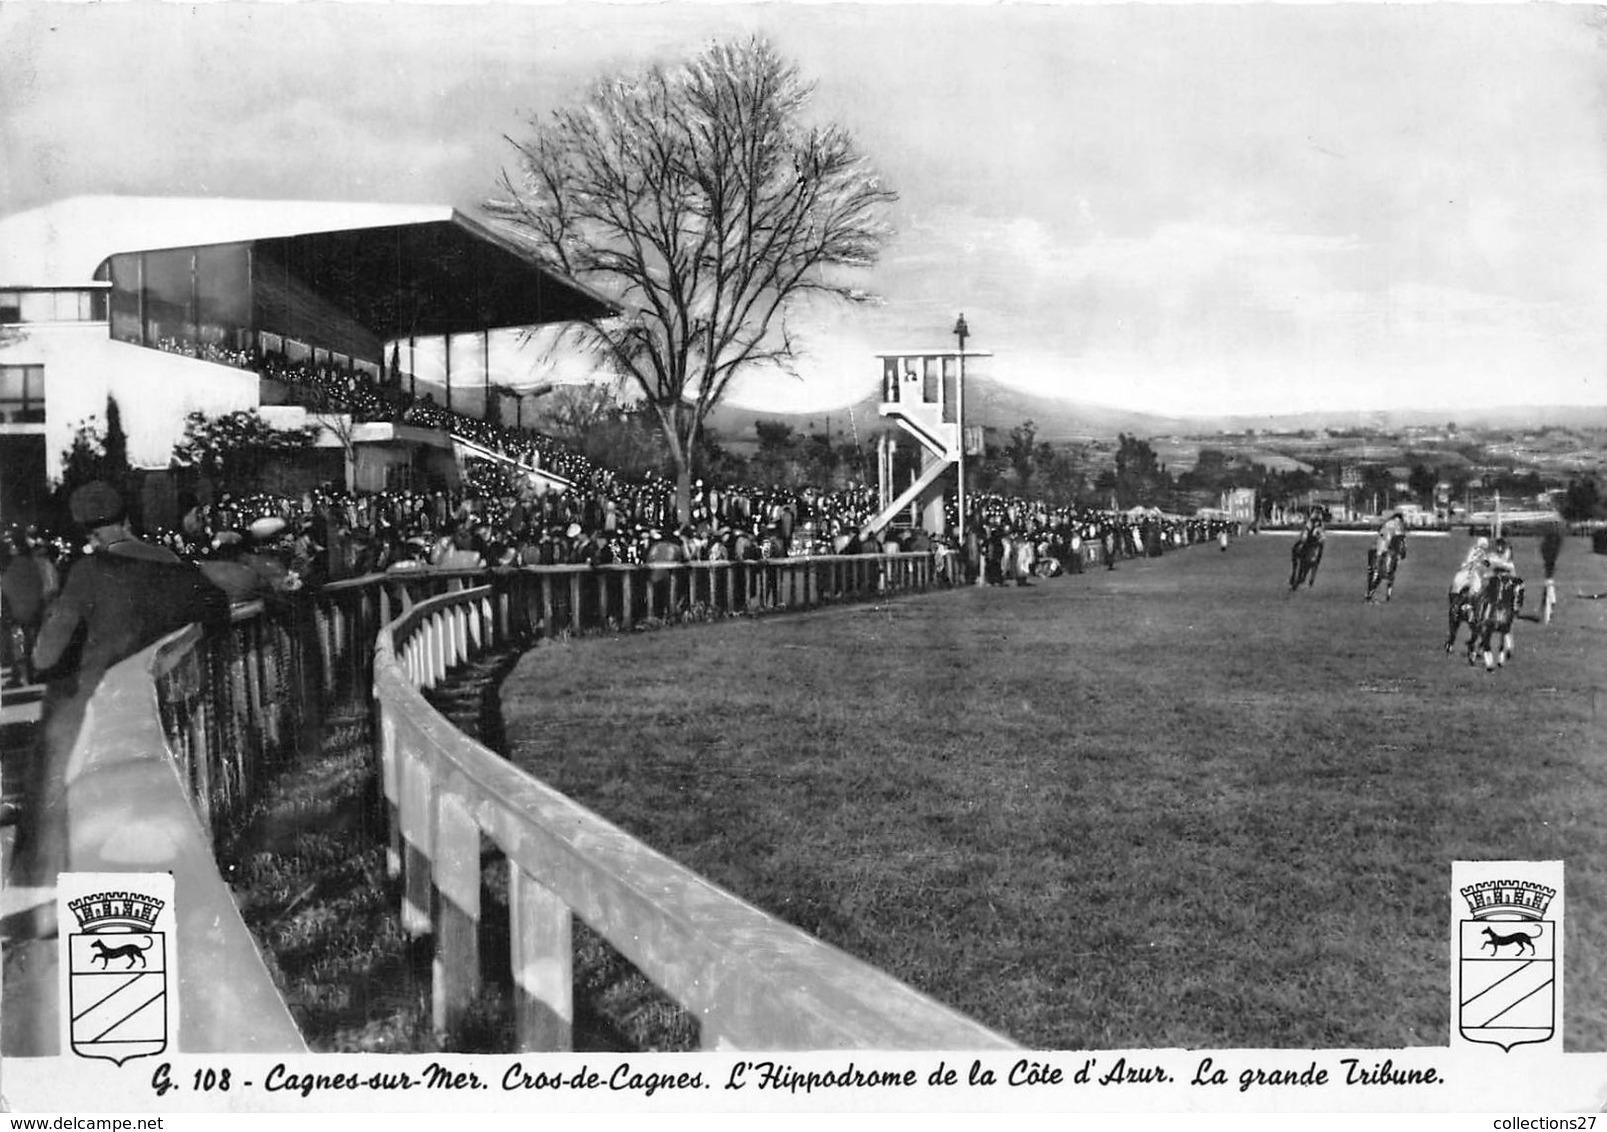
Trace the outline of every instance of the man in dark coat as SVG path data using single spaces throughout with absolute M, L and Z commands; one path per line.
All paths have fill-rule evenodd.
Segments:
M 8 686 L 15 687 L 34 683 L 31 654 L 42 620 L 46 605 L 56 594 L 58 587 L 57 573 L 47 547 L 26 532 L 19 532 L 15 538 L 14 553 L 0 577 L 0 599 L 4 606 L 4 621 L 8 637 L 14 644 L 12 679 Z
M 136 539 L 125 522 L 122 501 L 113 488 L 97 481 L 74 491 L 70 504 L 75 519 L 89 532 L 92 552 L 73 566 L 62 592 L 47 611 L 33 654 L 36 670 L 54 673 L 58 679 L 72 678 L 81 686 L 97 680 L 108 668 L 191 621 L 226 619 L 229 611 L 223 594 L 194 566 L 180 561 L 171 551 Z M 77 645 L 76 663 L 70 663 Z
M 34 667 L 47 681 L 35 766 L 23 785 L 25 795 L 13 874 L 15 884 L 53 886 L 57 873 L 67 867 L 66 773 L 88 701 L 108 669 L 189 623 L 227 624 L 229 600 L 197 567 L 183 562 L 166 549 L 135 539 L 125 520 L 123 502 L 114 488 L 98 481 L 76 489 L 69 502 L 73 517 L 89 534 L 91 553 L 73 565 L 58 599 L 48 607 L 33 654 Z

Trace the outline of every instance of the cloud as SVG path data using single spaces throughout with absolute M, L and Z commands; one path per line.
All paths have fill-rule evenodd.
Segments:
M 1097 387 L 1133 406 L 1419 399 L 1522 388 L 1578 400 L 1607 374 L 1607 158 L 1600 45 L 1571 5 L 306 5 L 0 5 L 0 196 L 12 208 L 79 191 L 472 202 L 488 190 L 522 113 L 573 100 L 595 74 L 695 51 L 711 37 L 763 31 L 820 86 L 816 110 L 852 129 L 900 199 L 897 237 L 876 269 L 854 280 L 885 296 L 885 306 L 799 313 L 802 381 L 754 376 L 743 394 L 825 405 L 875 386 L 875 350 L 944 344 L 961 309 L 1002 378 L 1054 390 Z

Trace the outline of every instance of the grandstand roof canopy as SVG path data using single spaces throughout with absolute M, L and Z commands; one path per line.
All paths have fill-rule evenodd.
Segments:
M 517 245 L 450 207 L 363 203 L 81 196 L 0 219 L 0 287 L 83 286 L 94 281 L 104 262 L 114 254 L 205 245 L 251 243 L 276 262 L 289 264 L 371 330 L 386 338 L 464 333 L 499 327 L 529 326 L 608 314 L 613 305 L 587 289 L 544 268 Z

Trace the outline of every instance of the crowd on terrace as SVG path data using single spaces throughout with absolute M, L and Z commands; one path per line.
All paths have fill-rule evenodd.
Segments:
M 463 487 L 455 492 L 402 490 L 360 494 L 328 485 L 296 496 L 262 493 L 181 499 L 179 525 L 144 534 L 203 567 L 234 599 L 245 600 L 384 571 L 761 560 L 814 555 L 912 552 L 933 554 L 938 579 L 949 584 L 1003 584 L 1101 566 L 1223 536 L 1228 527 L 1221 520 L 1058 506 L 1000 495 L 972 494 L 963 539 L 914 529 L 871 534 L 865 528 L 877 509 L 877 492 L 864 485 L 834 490 L 693 482 L 688 518 L 680 522 L 673 483 L 651 473 L 639 480 L 621 476 L 539 432 L 512 428 L 447 410 L 428 397 L 414 400 L 400 390 L 394 372 L 380 381 L 365 370 L 314 367 L 277 353 L 264 356 L 214 346 L 217 360 L 256 369 L 268 378 L 308 388 L 365 418 L 384 417 L 468 439 L 518 465 L 537 466 L 569 482 L 564 490 L 517 483 L 506 462 L 466 459 Z M 0 570 L 26 572 L 42 561 L 63 570 L 80 551 L 75 533 L 13 529 L 0 542 Z M 163 348 L 195 353 L 180 343 L 161 340 Z M 951 501 L 947 529 L 960 527 Z
M 835 492 L 693 484 L 690 522 L 677 524 L 673 485 L 660 477 L 630 484 L 598 473 L 569 491 L 483 491 L 354 493 L 328 486 L 294 497 L 274 494 L 220 495 L 209 503 L 185 500 L 183 519 L 174 529 L 147 531 L 147 537 L 202 565 L 238 601 L 384 571 L 561 565 L 660 564 L 695 561 L 752 561 L 809 555 L 914 552 L 934 554 L 939 579 L 954 585 L 982 581 L 995 584 L 1082 570 L 1090 558 L 1102 566 L 1216 537 L 1224 526 L 1212 520 L 1065 508 L 1000 496 L 972 496 L 972 526 L 963 542 L 916 529 L 866 536 L 861 528 L 875 509 L 874 491 L 861 487 Z M 45 557 L 64 570 L 79 550 L 66 535 L 13 530 L 0 547 L 6 563 Z

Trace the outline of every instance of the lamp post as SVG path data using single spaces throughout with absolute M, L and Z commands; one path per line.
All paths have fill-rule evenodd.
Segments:
M 966 443 L 964 406 L 965 366 L 965 343 L 970 331 L 961 311 L 952 332 L 958 338 L 959 348 L 956 389 L 956 420 L 959 443 L 957 467 L 957 535 L 963 547 L 966 536 L 965 453 Z

